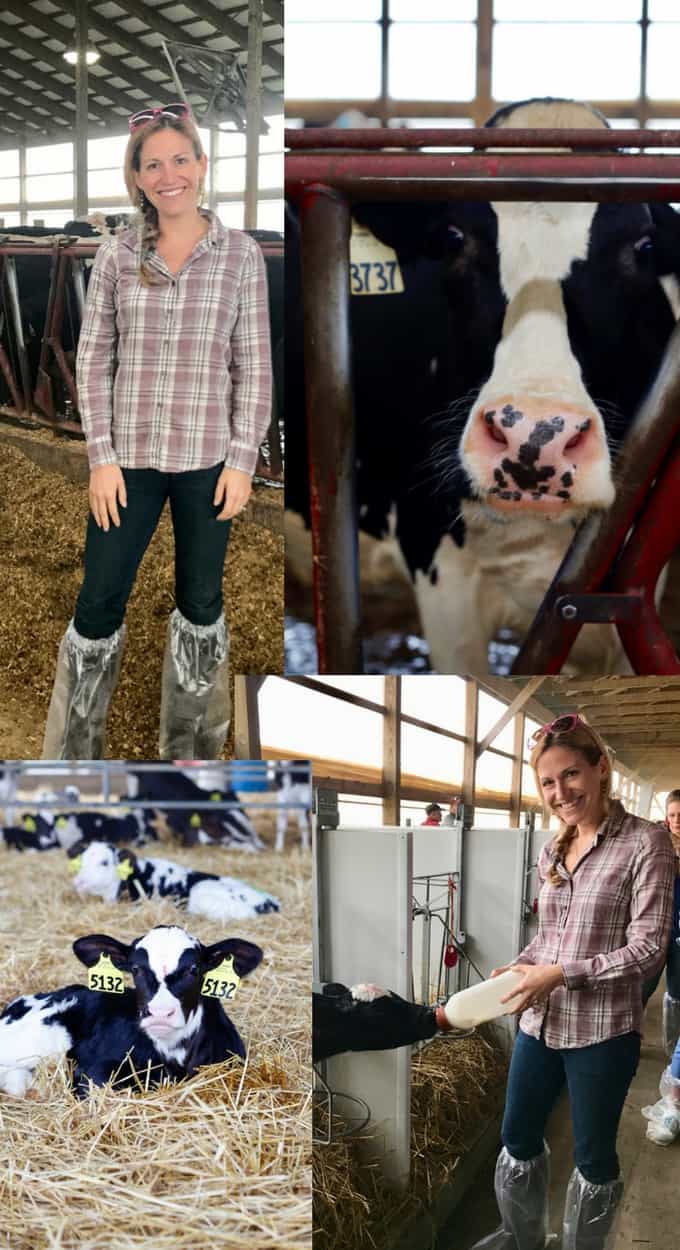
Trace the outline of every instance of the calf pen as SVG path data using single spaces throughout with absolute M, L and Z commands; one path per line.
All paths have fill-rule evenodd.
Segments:
M 442 1000 L 515 956 L 529 938 L 532 927 L 536 858 L 547 833 L 534 830 L 531 819 L 521 828 L 497 829 L 472 828 L 463 818 L 452 827 L 358 829 L 317 825 L 315 840 L 314 978 L 316 982 L 339 981 L 347 985 L 370 980 L 416 1002 Z M 326 1061 L 317 1077 L 317 1119 L 314 1161 L 314 1229 L 322 1250 L 361 1250 L 369 1246 L 416 1249 L 427 1246 L 473 1180 L 476 1171 L 497 1145 L 507 1055 L 515 1027 L 509 1018 L 488 1029 L 436 1038 L 413 1054 L 408 1047 L 387 1051 L 338 1055 Z M 449 881 L 455 888 L 455 915 L 451 917 Z
M 38 856 L 0 852 L 0 928 L 4 939 L 0 971 L 0 1000 L 3 1005 L 19 993 L 53 988 L 83 979 L 83 970 L 70 949 L 75 936 L 106 931 L 127 942 L 158 924 L 181 924 L 206 944 L 227 936 L 242 936 L 263 946 L 264 964 L 241 986 L 231 1013 L 248 1047 L 247 1060 L 208 1067 L 187 1081 L 165 1088 L 114 1093 L 108 1088 L 94 1089 L 88 1099 L 78 1103 L 70 1091 L 65 1064 L 43 1067 L 24 1101 L 1 1097 L 0 1190 L 3 1212 L 0 1245 L 12 1250 L 30 1250 L 49 1245 L 52 1250 L 195 1250 L 199 1247 L 248 1245 L 253 1250 L 308 1250 L 311 1241 L 309 1124 L 310 1034 L 308 1001 L 310 907 L 309 858 L 294 847 L 278 855 L 269 847 L 257 856 L 212 847 L 172 848 L 173 860 L 209 871 L 246 878 L 278 895 L 282 912 L 235 923 L 227 935 L 217 923 L 179 912 L 170 900 L 148 899 L 134 905 L 75 898 L 65 855 L 56 851 Z M 78 767 L 39 765 L 57 787 L 68 780 L 99 795 L 106 764 Z M 274 819 L 265 801 L 247 798 L 247 807 L 264 809 L 264 816 L 255 816 L 258 831 L 268 844 L 273 843 Z M 20 774 L 19 798 L 28 806 L 24 789 L 30 769 L 23 763 L 12 770 Z

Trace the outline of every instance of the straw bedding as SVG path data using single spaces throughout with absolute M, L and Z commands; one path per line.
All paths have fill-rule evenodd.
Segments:
M 84 979 L 84 971 L 69 948 L 76 935 L 106 931 L 128 942 L 158 923 L 181 924 L 207 943 L 232 934 L 258 942 L 266 952 L 263 965 L 241 984 L 231 1014 L 249 1049 L 245 1067 L 236 1060 L 202 1069 L 194 1078 L 159 1090 L 132 1092 L 97 1089 L 84 1103 L 73 1099 L 64 1065 L 45 1064 L 24 1101 L 0 1096 L 0 1247 L 17 1250 L 195 1250 L 247 1246 L 252 1250 L 308 1250 L 311 1240 L 309 1091 L 310 981 L 309 856 L 303 856 L 289 835 L 286 852 L 252 855 L 208 847 L 162 847 L 159 853 L 205 870 L 237 876 L 277 895 L 283 904 L 281 913 L 238 922 L 229 931 L 200 917 L 188 917 L 168 900 L 110 904 L 97 900 L 77 900 L 62 851 L 26 854 L 0 850 L 0 931 L 3 937 L 0 967 L 0 1001 L 3 1005 L 18 993 L 53 988 Z M 266 837 L 272 832 L 271 816 L 256 820 Z
M 404 1194 L 396 1194 L 383 1183 L 378 1165 L 362 1161 L 357 1138 L 342 1137 L 342 1121 L 336 1122 L 331 1146 L 314 1147 L 314 1250 L 382 1250 L 402 1236 L 405 1222 L 430 1207 L 442 1185 L 451 1178 L 459 1162 L 497 1106 L 499 1094 L 504 1085 L 506 1066 L 502 1053 L 481 1033 L 459 1040 L 437 1039 L 420 1051 L 413 1059 L 411 1095 L 411 1146 L 412 1172 L 410 1186 Z
M 87 501 L 87 487 L 39 468 L 15 448 L 0 442 L 0 565 L 3 570 L 3 608 L 0 620 L 0 753 L 6 758 L 39 758 L 59 642 L 74 607 L 81 580 Z M 107 752 L 110 758 L 156 758 L 157 750 L 161 666 L 168 618 L 174 607 L 174 546 L 167 508 L 141 567 L 127 613 L 128 637 L 119 686 L 111 705 Z M 232 673 L 282 672 L 283 661 L 283 539 L 262 526 L 238 520 L 233 524 L 224 577 L 224 596 L 230 628 Z

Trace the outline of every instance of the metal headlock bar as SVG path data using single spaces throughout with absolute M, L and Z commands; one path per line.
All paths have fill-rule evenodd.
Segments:
M 351 384 L 351 350 L 349 324 L 349 267 L 350 203 L 354 201 L 468 200 L 636 202 L 680 200 L 680 156 L 666 152 L 645 154 L 620 149 L 680 148 L 680 131 L 492 129 L 476 130 L 395 129 L 286 131 L 286 194 L 300 206 L 303 272 L 305 379 L 309 452 L 314 585 L 319 673 L 362 672 L 355 467 L 355 422 Z M 616 467 L 617 499 L 609 511 L 589 517 L 581 526 L 534 620 L 512 672 L 537 674 L 559 672 L 583 622 L 591 620 L 615 622 L 635 673 L 680 673 L 680 662 L 659 621 L 653 598 L 657 576 L 680 537 L 680 509 L 676 506 L 680 475 L 680 447 L 675 440 L 680 426 L 680 374 L 677 332 L 671 340 L 660 375 L 626 439 Z M 474 151 L 437 153 L 414 151 L 417 147 L 462 147 Z M 604 590 L 608 598 L 595 603 Z

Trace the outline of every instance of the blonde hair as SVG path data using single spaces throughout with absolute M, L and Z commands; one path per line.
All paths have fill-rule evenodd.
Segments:
M 580 752 L 591 766 L 596 766 L 600 759 L 605 759 L 606 773 L 602 780 L 603 815 L 607 815 L 611 798 L 612 780 L 612 761 L 607 745 L 595 729 L 580 717 L 577 722 L 571 729 L 548 732 L 540 737 L 531 751 L 529 761 L 535 776 L 538 792 L 542 793 L 538 770 L 539 761 L 543 754 L 553 746 L 559 746 Z M 548 874 L 547 880 L 551 885 L 560 886 L 565 883 L 557 870 L 557 862 L 564 863 L 569 845 L 576 835 L 577 826 L 563 823 L 554 841 L 556 860 Z
M 148 263 L 149 255 L 158 240 L 160 231 L 157 211 L 137 185 L 135 175 L 140 172 L 142 148 L 147 139 L 164 129 L 172 129 L 186 137 L 191 143 L 196 159 L 200 160 L 204 152 L 197 126 L 191 117 L 179 118 L 160 116 L 135 129 L 131 134 L 127 144 L 124 161 L 124 177 L 130 201 L 139 212 L 133 222 L 141 227 L 141 257 L 139 274 L 140 280 L 145 286 L 156 285 L 162 280 Z M 199 185 L 199 205 L 203 199 L 204 184 L 202 179 Z

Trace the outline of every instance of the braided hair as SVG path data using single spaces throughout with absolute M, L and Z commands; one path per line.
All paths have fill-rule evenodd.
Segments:
M 164 280 L 149 263 L 149 258 L 157 243 L 160 233 L 158 212 L 138 186 L 135 175 L 140 172 L 142 148 L 147 139 L 164 129 L 172 129 L 185 136 L 191 143 L 196 159 L 200 160 L 204 154 L 200 135 L 192 118 L 175 118 L 159 116 L 134 130 L 128 141 L 125 154 L 124 167 L 125 182 L 131 202 L 138 211 L 132 219 L 140 232 L 141 255 L 139 275 L 140 280 L 145 286 L 157 285 Z M 203 197 L 204 185 L 202 180 L 199 186 L 199 205 Z
M 538 770 L 539 761 L 543 754 L 554 745 L 578 751 L 593 768 L 603 758 L 606 765 L 606 773 L 602 780 L 602 791 L 603 813 L 606 817 L 609 810 L 612 784 L 612 760 L 605 742 L 597 732 L 580 717 L 578 722 L 571 729 L 548 732 L 537 741 L 530 754 L 529 761 L 535 776 L 538 792 L 542 793 Z M 556 857 L 546 879 L 552 886 L 560 886 L 564 884 L 564 880 L 557 870 L 557 863 L 564 863 L 569 845 L 577 835 L 577 826 L 561 823 L 561 827 L 553 842 Z

